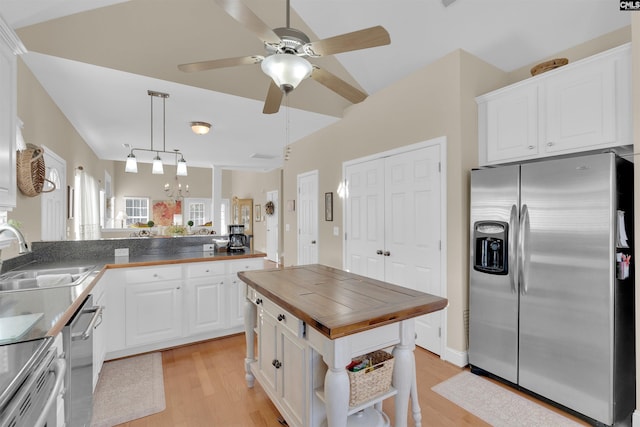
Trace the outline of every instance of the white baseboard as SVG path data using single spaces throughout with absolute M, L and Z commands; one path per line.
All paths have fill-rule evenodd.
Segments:
M 455 365 L 459 367 L 463 367 L 468 365 L 468 353 L 465 351 L 463 352 L 446 347 L 444 354 L 441 357 L 442 359 Z
M 632 415 L 632 421 L 631 425 L 634 426 L 640 426 L 640 414 L 639 409 L 635 409 Z

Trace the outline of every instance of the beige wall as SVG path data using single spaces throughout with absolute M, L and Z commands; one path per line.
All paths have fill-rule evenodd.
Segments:
M 331 191 L 335 193 L 342 178 L 342 164 L 346 161 L 442 136 L 447 136 L 447 235 L 446 240 L 448 265 L 447 270 L 447 292 L 450 303 L 448 314 L 448 346 L 460 351 L 466 350 L 466 334 L 462 315 L 467 306 L 468 203 L 469 169 L 477 165 L 477 111 L 474 97 L 506 84 L 506 74 L 461 50 L 457 50 L 391 86 L 371 96 L 362 103 L 352 106 L 341 121 L 293 144 L 290 159 L 284 166 L 284 199 L 295 199 L 298 174 L 314 170 L 319 170 L 319 211 L 323 205 L 323 193 Z M 337 197 L 334 201 L 334 222 L 325 222 L 319 214 L 319 262 L 339 268 L 343 265 L 342 255 L 343 239 L 332 234 L 333 227 L 338 226 L 343 236 L 343 201 Z M 294 265 L 297 259 L 296 212 L 284 212 L 284 223 L 290 225 L 290 231 L 285 233 L 284 260 L 286 265 Z
M 66 160 L 67 172 L 67 185 L 73 185 L 75 168 L 82 165 L 85 171 L 104 184 L 105 170 L 113 176 L 113 162 L 100 160 L 80 136 L 52 100 L 20 58 L 18 58 L 18 76 L 17 105 L 18 115 L 24 123 L 22 131 L 26 142 L 47 147 L 56 154 Z M 17 200 L 17 207 L 8 215 L 9 219 L 14 219 L 22 223 L 22 230 L 28 242 L 41 240 L 41 207 L 40 196 L 28 197 L 18 191 Z M 7 259 L 16 256 L 17 252 L 13 247 L 2 251 L 2 258 Z M 73 220 L 67 220 L 67 227 L 70 231 L 69 238 L 73 240 Z
M 557 58 L 567 58 L 570 63 L 593 55 L 600 52 L 622 45 L 631 41 L 631 26 L 627 26 L 602 36 L 573 47 L 556 53 L 545 58 L 541 58 L 530 64 L 513 71 L 508 74 L 509 83 L 513 83 L 531 77 L 530 71 L 532 67 L 545 61 Z
M 231 171 L 227 174 L 223 174 L 223 183 L 227 183 L 226 188 L 227 194 L 223 188 L 223 197 L 232 200 L 234 196 L 242 199 L 253 198 L 254 211 L 253 234 L 253 249 L 262 252 L 266 252 L 266 227 L 264 206 L 266 202 L 266 193 L 272 191 L 278 191 L 280 200 L 282 203 L 282 170 L 278 169 L 267 173 L 258 173 L 242 171 Z M 255 205 L 260 205 L 263 218 L 259 221 L 255 221 Z M 281 225 L 280 230 L 284 229 Z M 281 243 L 282 238 L 278 239 Z M 225 233 L 226 229 L 221 232 Z

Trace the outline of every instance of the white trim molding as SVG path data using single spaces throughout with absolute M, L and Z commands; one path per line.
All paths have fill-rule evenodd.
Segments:
M 446 347 L 444 353 L 441 358 L 446 361 L 455 365 L 462 368 L 468 365 L 468 352 L 464 351 L 460 351 L 452 349 L 453 348 Z
M 0 40 L 6 44 L 13 53 L 15 55 L 20 55 L 24 54 L 28 52 L 26 48 L 20 39 L 15 32 L 4 19 L 0 14 Z

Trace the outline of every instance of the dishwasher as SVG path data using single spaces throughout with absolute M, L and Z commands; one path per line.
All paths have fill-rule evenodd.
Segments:
M 63 347 L 67 364 L 65 384 L 66 384 L 65 401 L 65 415 L 66 427 L 89 427 L 91 422 L 93 401 L 93 329 L 100 324 L 102 317 L 102 307 L 93 306 L 93 296 L 89 295 L 81 306 L 63 329 Z

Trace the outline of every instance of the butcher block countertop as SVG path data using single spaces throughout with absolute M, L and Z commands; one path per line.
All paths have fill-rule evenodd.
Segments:
M 446 307 L 448 303 L 447 299 L 358 275 L 323 265 L 314 264 L 276 269 L 239 272 L 238 277 L 261 294 L 299 318 L 331 339 L 337 338 L 440 310 Z

